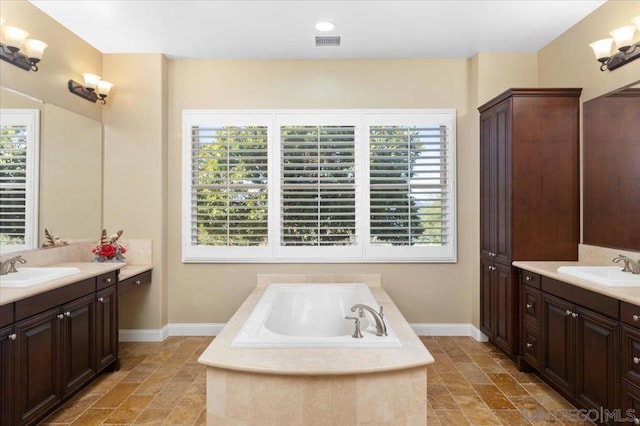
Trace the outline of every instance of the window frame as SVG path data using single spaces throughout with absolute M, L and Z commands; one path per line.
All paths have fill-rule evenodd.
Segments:
M 182 113 L 182 253 L 182 263 L 457 263 L 456 118 L 456 109 L 390 109 L 252 110 L 215 110 L 185 109 Z M 395 125 L 410 124 L 426 116 L 445 122 L 448 129 L 447 147 L 449 155 L 447 163 L 450 171 L 448 188 L 451 202 L 448 208 L 450 242 L 444 246 L 372 246 L 369 242 L 370 233 L 369 176 L 369 130 L 371 123 L 395 119 Z M 268 242 L 267 246 L 243 247 L 217 246 L 195 246 L 191 244 L 191 127 L 195 125 L 219 126 L 224 125 L 262 125 L 268 124 Z M 280 125 L 306 124 L 311 125 L 349 124 L 347 118 L 356 124 L 355 137 L 356 173 L 356 229 L 357 245 L 351 246 L 312 247 L 286 247 L 280 245 L 280 206 L 281 174 Z
M 24 125 L 28 128 L 26 144 L 26 157 L 25 165 L 26 169 L 25 188 L 25 227 L 24 244 L 0 245 L 1 251 L 7 253 L 28 250 L 37 248 L 38 242 L 39 182 L 39 159 L 40 137 L 40 109 L 23 109 L 1 108 L 0 113 L 3 123 L 6 119 L 12 122 L 12 125 Z

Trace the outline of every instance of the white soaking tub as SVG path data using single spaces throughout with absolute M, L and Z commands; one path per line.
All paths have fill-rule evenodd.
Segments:
M 365 316 L 359 321 L 363 338 L 354 338 L 355 321 L 344 317 L 358 317 L 358 311 L 352 313 L 350 309 L 354 304 L 365 304 L 379 312 L 380 307 L 366 284 L 270 284 L 259 300 L 240 331 L 231 344 L 231 348 L 338 348 L 342 347 L 363 348 L 397 348 L 401 345 L 386 317 L 387 336 L 377 336 L 374 317 L 364 310 Z

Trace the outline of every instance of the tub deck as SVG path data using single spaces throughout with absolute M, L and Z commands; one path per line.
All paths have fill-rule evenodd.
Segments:
M 239 331 L 266 289 L 266 286 L 257 286 L 228 322 L 220 333 L 200 357 L 198 361 L 207 366 L 230 370 L 268 374 L 297 375 L 337 375 L 381 372 L 425 366 L 434 362 L 434 359 L 403 317 L 381 285 L 368 285 L 377 302 L 384 307 L 385 319 L 391 326 L 401 344 L 401 348 L 231 348 L 231 343 Z

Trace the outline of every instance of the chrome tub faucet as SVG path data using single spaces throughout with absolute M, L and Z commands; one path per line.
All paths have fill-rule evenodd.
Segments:
M 618 263 L 622 261 L 624 263 L 623 272 L 629 272 L 633 274 L 640 274 L 640 261 L 635 261 L 626 256 L 620 254 L 611 260 L 615 263 Z
M 0 275 L 6 275 L 9 273 L 13 273 L 17 272 L 15 265 L 16 261 L 22 264 L 26 263 L 26 260 L 19 255 L 8 259 L 1 263 L 0 264 Z
M 376 336 L 387 336 L 387 330 L 386 325 L 384 321 L 384 316 L 382 307 L 381 305 L 379 313 L 367 305 L 361 304 L 356 304 L 351 307 L 351 312 L 358 310 L 358 315 L 360 318 L 364 317 L 364 310 L 370 312 L 374 318 L 376 325 Z

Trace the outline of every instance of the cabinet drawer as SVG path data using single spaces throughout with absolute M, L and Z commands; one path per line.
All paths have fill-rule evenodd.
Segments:
M 526 326 L 522 328 L 521 345 L 521 353 L 524 360 L 532 367 L 540 371 L 542 355 L 542 342 L 537 331 L 533 330 Z
M 623 325 L 622 330 L 622 346 L 621 367 L 623 376 L 640 387 L 640 330 L 639 330 Z
M 525 285 L 524 285 L 521 288 L 521 299 L 522 319 L 529 328 L 539 332 L 540 329 L 541 319 L 542 293 L 538 290 Z
M 620 320 L 624 323 L 637 328 L 640 328 L 640 307 L 626 302 L 621 302 L 620 307 Z
M 521 270 L 520 279 L 521 283 L 524 284 L 532 286 L 539 289 L 541 280 L 540 279 L 540 275 L 537 274 L 526 270 Z
M 5 305 L 0 306 L 0 328 L 1 328 L 14 322 L 14 303 L 10 303 Z
M 151 282 L 151 275 L 152 271 L 149 270 L 126 279 L 119 282 L 118 285 L 118 291 L 120 295 L 124 293 L 140 286 Z
M 73 300 L 94 292 L 96 284 L 94 278 L 90 278 L 85 280 L 27 298 L 15 302 L 15 321 L 19 321 L 28 317 L 58 306 Z
M 117 277 L 118 271 L 111 271 L 113 272 L 106 273 L 98 276 L 97 279 L 97 290 L 100 290 L 108 287 L 117 283 Z

